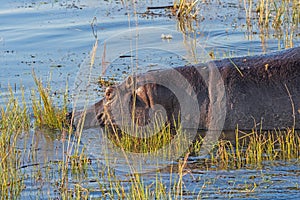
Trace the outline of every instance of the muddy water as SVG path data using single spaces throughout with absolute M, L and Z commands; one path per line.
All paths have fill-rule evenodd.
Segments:
M 246 29 L 244 5 L 239 1 L 230 0 L 224 1 L 210 1 L 200 4 L 200 20 L 197 24 L 193 23 L 196 34 L 182 34 L 175 19 L 163 10 L 154 10 L 152 14 L 143 14 L 146 10 L 146 6 L 157 6 L 166 5 L 166 1 L 145 1 L 135 4 L 127 2 L 125 6 L 119 1 L 100 1 L 92 0 L 70 1 L 55 1 L 51 0 L 41 1 L 23 1 L 7 0 L 0 5 L 0 94 L 7 94 L 9 84 L 18 98 L 21 93 L 21 87 L 25 88 L 26 101 L 30 102 L 30 91 L 34 86 L 32 75 L 32 70 L 46 82 L 50 80 L 54 98 L 59 98 L 64 89 L 67 81 L 69 85 L 71 104 L 74 99 L 82 103 L 80 98 L 84 92 L 78 95 L 78 91 L 88 91 L 90 103 L 100 98 L 102 89 L 94 83 L 100 75 L 120 81 L 133 71 L 142 72 L 153 69 L 173 67 L 190 63 L 210 60 L 209 52 L 213 52 L 214 57 L 253 55 L 277 50 L 284 47 L 284 40 L 271 37 L 262 42 L 262 38 L 254 27 L 251 33 Z M 184 177 L 184 193 L 186 198 L 235 198 L 254 199 L 279 198 L 286 199 L 299 197 L 300 171 L 299 161 L 268 163 L 261 169 L 223 171 L 207 170 L 203 168 L 197 158 L 193 158 Z M 58 166 L 58 162 L 62 160 L 67 150 L 68 143 L 62 138 L 60 133 L 48 130 L 33 130 L 20 139 L 20 147 L 24 152 L 22 159 L 22 168 L 25 173 L 25 187 L 20 198 L 27 199 L 36 198 L 40 199 L 55 198 L 60 196 L 58 188 L 61 176 L 61 171 Z M 92 162 L 87 172 L 82 175 L 69 175 L 69 182 L 72 188 L 75 184 L 84 183 L 86 188 L 92 188 L 91 197 L 100 197 L 104 194 L 99 191 L 99 186 L 96 182 L 99 178 L 95 170 L 101 171 L 109 153 L 99 151 L 100 142 L 86 151 Z M 94 139 L 92 133 L 99 133 L 97 128 L 84 131 L 80 148 L 89 146 Z M 98 39 L 95 61 L 95 68 L 91 69 L 93 74 L 89 80 L 89 66 L 91 59 L 90 52 Z M 169 170 L 160 172 L 161 179 L 168 185 L 171 176 L 176 178 L 176 173 L 170 175 Z M 150 172 L 143 175 L 147 184 L 155 181 L 157 173 Z M 124 182 L 129 181 L 127 172 L 118 171 L 117 176 Z M 126 168 L 126 160 L 120 156 L 118 165 Z M 172 34 L 172 39 L 163 38 L 162 34 Z M 299 38 L 294 38 L 294 45 L 299 47 Z M 0 104 L 5 103 L 5 98 L 0 98 Z M 136 26 L 140 30 L 137 38 Z M 192 50 L 198 53 L 195 58 Z M 102 68 L 103 60 L 106 67 Z M 171 163 L 160 163 L 163 165 Z

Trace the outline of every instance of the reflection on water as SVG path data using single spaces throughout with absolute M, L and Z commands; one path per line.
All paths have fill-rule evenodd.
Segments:
M 200 198 L 242 198 L 246 199 L 253 198 L 275 198 L 279 195 L 283 198 L 297 198 L 299 193 L 300 175 L 299 165 L 298 160 L 265 162 L 261 168 L 257 169 L 253 166 L 248 168 L 221 170 L 208 165 L 207 162 L 208 157 L 201 157 L 190 156 L 183 171 L 182 183 L 184 184 L 183 191 L 184 197 L 193 199 L 197 197 Z M 41 129 L 33 133 L 31 137 L 23 138 L 27 146 L 24 156 L 24 163 L 22 167 L 27 174 L 31 174 L 25 180 L 26 188 L 22 194 L 29 198 L 34 197 L 37 195 L 42 198 L 56 197 L 60 194 L 56 189 L 57 185 L 61 180 L 61 168 L 59 163 L 67 153 L 67 143 L 55 132 L 45 129 Z M 91 197 L 103 197 L 104 193 L 99 187 L 99 183 L 106 185 L 114 184 L 109 179 L 109 172 L 106 164 L 114 162 L 118 165 L 115 169 L 123 169 L 117 170 L 113 173 L 115 184 L 121 184 L 123 188 L 126 192 L 130 191 L 132 178 L 131 176 L 127 158 L 122 154 L 110 154 L 111 150 L 105 148 L 102 129 L 96 128 L 92 128 L 83 131 L 82 140 L 80 144 L 81 148 L 87 148 L 86 154 L 91 160 L 87 169 L 83 172 L 71 174 L 68 179 L 71 188 L 78 183 L 84 183 L 84 188 L 94 188 L 90 193 Z M 166 186 L 166 191 L 171 191 L 180 175 L 179 160 L 169 163 L 165 163 L 161 160 L 162 163 L 156 163 L 156 167 L 160 165 L 165 166 L 157 170 L 151 170 L 146 173 L 139 174 L 144 183 L 154 190 L 154 185 L 158 180 Z M 223 134 L 223 137 L 235 143 L 235 133 L 233 132 Z
M 38 129 L 29 133 L 24 134 L 19 140 L 20 148 L 23 152 L 21 160 L 23 165 L 20 167 L 25 169 L 29 167 L 36 166 L 40 168 L 47 167 L 50 163 L 59 161 L 63 160 L 64 152 L 65 151 L 64 146 L 65 144 L 61 138 L 61 134 L 60 132 L 47 129 Z

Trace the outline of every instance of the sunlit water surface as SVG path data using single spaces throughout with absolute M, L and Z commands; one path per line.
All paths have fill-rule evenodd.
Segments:
M 219 3 L 213 1 L 207 5 L 201 4 L 201 15 L 203 19 L 196 27 L 196 36 L 186 35 L 179 31 L 177 23 L 174 17 L 166 16 L 164 10 L 155 10 L 157 15 L 134 15 L 134 10 L 138 13 L 144 13 L 147 6 L 166 5 L 166 1 L 148 1 L 138 4 L 125 6 L 121 2 L 88 0 L 76 1 L 19 1 L 9 0 L 1 3 L 0 14 L 0 87 L 1 96 L 0 104 L 5 104 L 9 85 L 13 89 L 15 96 L 21 98 L 21 88 L 24 87 L 26 101 L 30 103 L 30 90 L 35 87 L 32 75 L 32 69 L 46 83 L 50 81 L 54 98 L 59 102 L 60 96 L 65 90 L 68 82 L 70 93 L 70 108 L 76 99 L 80 105 L 86 101 L 80 97 L 87 91 L 90 103 L 97 101 L 102 96 L 102 89 L 95 83 L 100 76 L 111 77 L 118 81 L 122 81 L 126 76 L 134 71 L 143 72 L 154 69 L 168 68 L 196 62 L 206 61 L 210 59 L 209 52 L 213 52 L 215 57 L 253 55 L 277 50 L 284 47 L 283 41 L 270 37 L 265 43 L 261 41 L 259 34 L 249 34 L 245 25 L 244 10 L 242 4 L 230 0 Z M 227 170 L 206 170 L 197 159 L 191 158 L 186 174 L 183 178 L 185 198 L 205 198 L 284 199 L 297 199 L 300 195 L 300 170 L 299 161 L 266 163 L 263 168 L 257 170 L 253 169 Z M 58 183 L 60 182 L 61 174 L 58 164 L 67 152 L 68 142 L 62 138 L 59 132 L 43 130 L 33 130 L 20 138 L 20 148 L 24 153 L 22 160 L 22 168 L 26 174 L 24 183 L 26 187 L 22 192 L 21 199 L 44 199 L 59 197 Z M 99 191 L 99 176 L 98 171 L 102 170 L 108 160 L 118 160 L 118 167 L 127 167 L 126 159 L 122 157 L 109 157 L 109 152 L 101 151 L 102 139 L 92 137 L 101 131 L 96 128 L 84 130 L 80 147 L 88 147 L 87 153 L 91 160 L 90 167 L 85 174 L 77 175 L 69 175 L 69 183 L 71 188 L 78 183 L 83 183 L 88 188 L 94 188 L 91 193 L 91 197 L 100 197 L 104 194 Z M 176 172 L 170 174 L 170 169 L 166 168 L 160 172 L 159 177 L 166 185 L 170 185 L 170 176 L 176 179 Z M 142 175 L 148 185 L 156 180 L 158 172 L 149 172 Z M 91 59 L 90 53 L 97 39 L 98 41 L 94 69 L 89 67 Z M 117 177 L 124 182 L 130 180 L 126 171 L 117 171 Z M 171 34 L 173 38 L 169 39 L 160 38 L 162 34 Z M 197 54 L 196 59 L 191 52 L 193 48 L 202 54 Z M 104 69 L 102 65 L 104 53 L 107 65 Z M 294 39 L 295 46 L 299 46 L 299 39 Z M 124 184 L 125 190 L 129 190 L 129 184 Z M 88 78 L 91 71 L 93 72 L 89 83 Z M 39 171 L 44 175 L 38 178 Z M 160 163 L 163 165 L 172 163 Z

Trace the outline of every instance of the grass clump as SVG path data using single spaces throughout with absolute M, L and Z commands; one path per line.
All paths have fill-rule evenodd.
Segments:
M 194 32 L 194 23 L 197 23 L 197 19 L 199 10 L 197 6 L 199 2 L 199 0 L 175 0 L 173 4 L 173 10 L 177 12 L 174 12 L 178 21 L 178 29 L 184 33 L 190 32 Z
M 253 130 L 249 133 L 237 129 L 234 133 L 226 133 L 223 139 L 219 139 L 214 146 L 209 158 L 205 161 L 208 166 L 221 169 L 261 168 L 265 162 L 280 160 L 287 161 L 300 159 L 300 134 L 293 129 L 279 130 L 269 131 Z M 170 144 L 175 136 L 182 135 L 180 143 L 189 145 L 191 146 L 184 151 L 181 147 L 186 148 L 186 145 L 179 145 L 172 148 L 173 152 L 165 152 L 166 154 L 170 153 L 175 156 L 176 151 L 189 153 L 196 156 L 201 150 L 203 142 L 203 138 L 200 137 L 190 144 L 188 137 L 183 137 L 188 134 L 181 127 L 171 128 L 170 125 L 160 123 L 158 119 L 155 128 L 151 131 L 156 134 L 151 135 L 151 137 L 143 136 L 143 132 L 135 131 L 136 136 L 131 132 L 122 130 L 122 131 L 113 130 L 109 133 L 110 140 L 117 146 L 122 148 L 124 152 L 145 153 L 152 153 L 159 152 L 160 149 Z M 226 140 L 226 134 L 235 134 L 235 139 Z M 164 157 L 169 155 L 158 155 Z
M 257 23 L 260 35 L 263 41 L 265 37 L 269 37 L 270 33 L 272 33 L 276 39 L 277 38 L 283 41 L 284 47 L 289 48 L 294 46 L 293 41 L 295 37 L 299 36 L 299 32 L 300 14 L 300 6 L 299 1 L 295 0 L 260 0 L 256 1 L 250 0 L 244 0 L 244 6 L 246 14 L 246 23 L 249 30 L 252 30 L 252 23 L 255 22 Z M 252 12 L 252 9 L 256 7 L 256 12 Z M 273 31 L 271 32 L 270 31 L 272 27 Z
M 101 194 L 101 198 L 115 199 L 176 199 L 180 198 L 184 196 L 183 187 L 184 189 L 184 183 L 183 178 L 185 174 L 185 169 L 187 164 L 188 154 L 171 167 L 170 172 L 171 175 L 167 184 L 165 178 L 161 177 L 160 171 L 156 171 L 151 177 L 151 181 L 148 181 L 149 177 L 145 179 L 144 175 L 137 172 L 133 171 L 129 174 L 123 177 L 120 177 L 115 170 L 110 165 L 102 166 L 97 175 L 99 178 L 97 182 L 99 186 L 99 191 L 102 195 Z
M 211 155 L 211 159 L 207 162 L 219 168 L 224 169 L 256 168 L 261 168 L 265 162 L 280 160 L 284 161 L 299 160 L 300 158 L 300 134 L 293 129 L 288 129 L 283 131 L 282 130 L 273 132 L 271 131 L 263 132 L 253 131 L 249 133 L 246 133 L 242 131 L 236 131 L 236 141 L 231 141 L 222 139 L 216 144 L 214 149 Z
M 23 179 L 24 174 L 20 171 L 19 167 L 21 163 L 20 159 L 21 153 L 16 146 L 18 137 L 21 133 L 29 131 L 30 123 L 28 111 L 26 104 L 24 100 L 24 90 L 22 90 L 22 103 L 20 104 L 18 100 L 14 95 L 11 88 L 9 86 L 9 95 L 5 106 L 0 106 L 0 112 L 1 116 L 0 121 L 0 199 L 7 199 L 18 198 L 21 192 L 24 188 Z
M 73 153 L 75 154 L 70 155 L 69 159 L 70 163 L 70 167 L 72 171 L 72 173 L 76 174 L 77 173 L 85 173 L 87 171 L 88 165 L 89 163 L 90 165 L 90 160 L 86 155 L 83 149 L 80 153 L 78 152 Z
M 0 137 L 0 170 L 0 199 L 10 199 L 19 197 L 21 192 L 24 188 L 23 179 L 24 175 L 17 166 L 20 166 L 21 160 L 20 162 L 21 153 L 16 147 L 17 135 L 13 134 L 11 129 L 6 130 L 2 130 Z
M 172 149 L 181 152 L 185 152 L 186 145 L 188 145 L 192 142 L 187 138 L 189 134 L 184 131 L 181 126 L 177 125 L 178 124 L 175 120 L 172 124 L 164 122 L 167 121 L 158 113 L 153 119 L 151 123 L 144 127 L 140 128 L 133 122 L 132 124 L 127 126 L 125 125 L 120 129 L 112 125 L 114 127 L 106 129 L 107 136 L 115 146 L 120 147 L 123 151 L 127 152 L 140 153 L 152 153 L 156 154 L 163 148 L 169 145 L 172 145 Z M 171 154 L 175 152 L 171 152 L 163 151 L 164 155 L 157 155 L 164 157 L 172 157 Z M 174 139 L 179 143 L 177 144 L 171 144 Z M 182 138 L 181 139 L 180 143 L 178 138 Z
M 197 3 L 200 1 L 198 0 L 175 0 L 173 6 L 174 4 L 174 9 L 177 10 L 177 14 L 176 14 L 179 19 L 182 18 L 190 18 L 195 19 L 197 16 L 198 12 L 197 7 Z
M 41 80 L 37 78 L 37 77 L 33 70 L 33 76 L 35 83 L 36 84 L 40 99 L 37 96 L 35 90 L 32 90 L 31 95 L 32 93 L 32 107 L 35 120 L 35 124 L 37 127 L 41 127 L 46 126 L 52 129 L 64 130 L 63 129 L 64 127 L 68 125 L 67 116 L 68 112 L 67 107 L 68 87 L 66 85 L 66 90 L 64 95 L 63 100 L 64 101 L 62 107 L 56 106 L 54 104 L 51 98 L 50 92 L 49 92 L 51 89 L 49 84 L 45 89 Z
M 173 136 L 172 135 L 172 131 L 170 127 L 171 126 L 163 126 L 161 130 L 155 131 L 154 135 L 150 137 L 144 136 L 146 137 L 140 136 L 144 134 L 144 132 L 140 132 L 135 134 L 130 133 L 129 135 L 127 131 L 122 130 L 122 131 L 117 130 L 115 131 L 111 134 L 109 136 L 112 140 L 116 146 L 118 146 L 122 148 L 126 151 L 140 153 L 154 152 L 158 150 L 169 143 L 171 140 Z M 133 135 L 137 135 L 138 136 L 133 136 Z
M 7 130 L 9 130 L 14 133 L 19 133 L 24 131 L 28 131 L 30 127 L 30 119 L 27 106 L 25 101 L 24 98 L 24 89 L 22 89 L 22 102 L 20 103 L 18 99 L 15 97 L 11 87 L 9 87 L 9 94 L 7 98 L 7 102 L 5 106 L 0 106 L 0 121 L 0 131 Z

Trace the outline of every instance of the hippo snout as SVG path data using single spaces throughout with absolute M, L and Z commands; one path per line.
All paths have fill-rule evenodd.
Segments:
M 103 127 L 105 126 L 105 117 L 104 112 L 100 112 L 97 116 L 97 120 L 100 126 Z
M 77 128 L 81 126 L 83 123 L 83 128 L 90 128 L 100 126 L 104 126 L 104 117 L 103 100 L 100 100 L 100 101 L 90 106 L 85 109 L 82 109 L 78 111 L 74 112 L 73 117 L 73 126 Z M 72 116 L 72 115 L 70 112 L 67 116 L 68 121 L 71 122 Z

